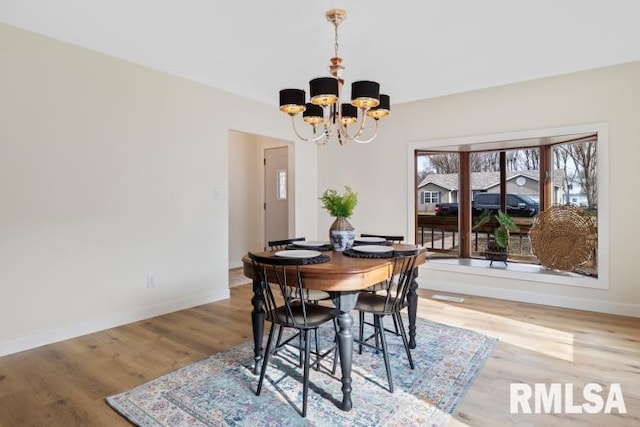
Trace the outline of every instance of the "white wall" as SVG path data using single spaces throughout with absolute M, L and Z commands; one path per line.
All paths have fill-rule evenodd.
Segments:
M 233 268 L 242 266 L 241 258 L 249 250 L 256 250 L 262 246 L 259 231 L 260 213 L 262 209 L 260 196 L 261 192 L 257 180 L 257 176 L 262 170 L 256 167 L 259 163 L 259 153 L 255 136 L 245 133 L 230 131 L 229 138 L 229 267 Z
M 369 145 L 327 146 L 319 150 L 319 190 L 350 185 L 360 194 L 360 201 L 352 221 L 357 231 L 407 233 L 409 197 L 413 197 L 412 190 L 407 188 L 408 164 L 408 147 L 415 142 L 607 122 L 609 131 L 609 164 L 600 169 L 608 174 L 609 188 L 610 204 L 610 253 L 601 255 L 610 258 L 610 282 L 606 290 L 590 289 L 436 270 L 428 267 L 423 268 L 419 280 L 421 287 L 489 296 L 640 316 L 640 283 L 635 265 L 640 257 L 637 228 L 637 214 L 640 210 L 640 197 L 629 197 L 638 191 L 634 175 L 640 161 L 640 62 L 633 63 L 432 99 L 392 106 L 392 115 L 381 122 L 380 136 Z M 331 220 L 325 215 L 320 215 L 319 230 L 328 228 Z
M 229 129 L 276 138 L 290 137 L 289 123 L 276 108 L 5 25 L 0 25 L 0 282 L 3 306 L 0 315 L 0 355 L 6 354 L 123 323 L 228 297 L 229 256 L 228 137 Z M 295 161 L 302 171 L 297 181 L 316 189 L 316 147 L 305 147 L 295 150 Z M 317 229 L 316 192 L 296 193 L 299 228 Z M 148 275 L 153 277 L 154 288 L 147 288 Z

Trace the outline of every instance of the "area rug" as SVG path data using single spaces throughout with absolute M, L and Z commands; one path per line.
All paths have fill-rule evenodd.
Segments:
M 302 398 L 302 370 L 289 362 L 286 353 L 270 360 L 261 396 L 254 395 L 259 377 L 253 374 L 253 343 L 249 341 L 124 392 L 107 398 L 108 403 L 131 422 L 140 426 L 333 426 L 446 426 L 465 393 L 494 349 L 498 340 L 469 330 L 417 319 L 417 348 L 411 351 L 416 368 L 411 371 L 400 337 L 389 336 L 388 341 L 395 393 L 389 393 L 383 356 L 365 348 L 362 354 L 353 351 L 352 390 L 353 410 L 346 412 L 337 408 L 342 398 L 339 365 L 335 375 L 330 374 L 332 359 L 324 360 L 319 371 L 311 369 L 307 417 L 300 417 Z M 333 337 L 333 328 L 321 329 L 321 346 L 330 344 Z M 357 332 L 357 321 L 352 330 Z

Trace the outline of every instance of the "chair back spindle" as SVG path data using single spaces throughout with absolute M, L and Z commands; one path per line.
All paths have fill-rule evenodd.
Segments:
M 305 241 L 307 239 L 304 237 L 296 237 L 298 238 L 293 238 L 278 240 L 271 241 L 267 242 L 268 248 L 268 249 L 272 251 L 277 250 L 283 250 L 287 248 L 287 246 L 291 245 L 292 243 Z

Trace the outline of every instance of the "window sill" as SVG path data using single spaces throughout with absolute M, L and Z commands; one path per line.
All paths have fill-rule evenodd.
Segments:
M 599 289 L 608 289 L 608 286 L 602 278 L 584 276 L 576 273 L 553 270 L 549 270 L 537 265 L 508 262 L 506 266 L 501 262 L 494 262 L 492 267 L 489 260 L 475 259 L 458 259 L 454 258 L 448 259 L 436 259 L 430 258 L 422 268 L 429 270 L 452 272 L 472 275 L 498 277 L 517 280 L 523 280 L 545 284 L 561 285 L 583 287 Z

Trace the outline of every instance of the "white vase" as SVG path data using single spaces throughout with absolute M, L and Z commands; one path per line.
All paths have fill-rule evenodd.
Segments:
M 331 226 L 329 230 L 329 239 L 335 251 L 343 251 L 352 247 L 355 239 L 355 230 L 347 218 L 342 217 L 338 217 Z

